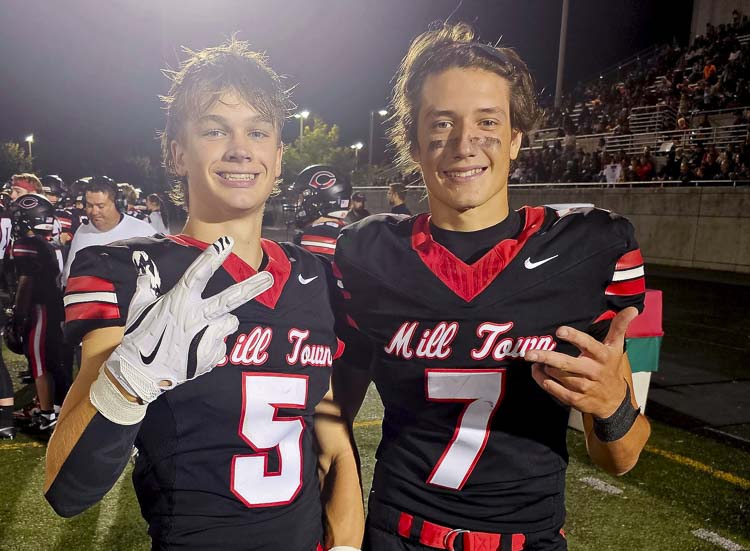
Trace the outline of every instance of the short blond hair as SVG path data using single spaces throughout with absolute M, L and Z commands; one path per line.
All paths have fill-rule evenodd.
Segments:
M 187 181 L 177 174 L 171 150 L 171 142 L 181 137 L 186 122 L 204 112 L 222 95 L 228 91 L 234 91 L 246 102 L 271 121 L 280 138 L 284 121 L 294 107 L 290 100 L 290 90 L 283 88 L 282 77 L 270 68 L 267 58 L 263 53 L 252 51 L 248 42 L 239 40 L 234 35 L 223 44 L 197 51 L 184 48 L 189 57 L 181 63 L 179 69 L 162 71 L 172 82 L 168 95 L 160 96 L 166 112 L 166 124 L 161 136 L 161 146 L 164 165 L 170 178 L 176 182 L 169 195 L 176 204 L 185 206 L 188 200 Z

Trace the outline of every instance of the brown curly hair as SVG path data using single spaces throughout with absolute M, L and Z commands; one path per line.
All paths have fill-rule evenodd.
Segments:
M 166 123 L 164 131 L 160 133 L 163 162 L 168 175 L 174 183 L 169 195 L 177 205 L 188 206 L 188 189 L 186 179 L 177 174 L 171 150 L 171 141 L 180 139 L 186 122 L 204 112 L 227 91 L 233 91 L 262 115 L 271 120 L 280 138 L 284 121 L 294 107 L 290 99 L 290 90 L 283 88 L 283 78 L 272 70 L 268 64 L 267 58 L 263 53 L 252 51 L 248 42 L 239 40 L 233 35 L 223 44 L 198 51 L 182 48 L 189 57 L 180 64 L 179 70 L 163 70 L 163 74 L 172 81 L 168 94 L 160 97 L 166 112 Z
M 526 133 L 533 129 L 541 116 L 537 103 L 533 80 L 526 65 L 513 49 L 484 44 L 475 40 L 475 32 L 469 24 L 463 23 L 450 24 L 443 23 L 436 25 L 413 40 L 394 78 L 394 88 L 391 104 L 393 114 L 391 118 L 392 125 L 387 133 L 395 150 L 397 163 L 405 172 L 418 168 L 411 155 L 417 144 L 417 122 L 422 88 L 428 76 L 440 73 L 450 68 L 463 68 L 482 69 L 499 75 L 508 81 L 510 93 L 510 116 L 512 129 Z

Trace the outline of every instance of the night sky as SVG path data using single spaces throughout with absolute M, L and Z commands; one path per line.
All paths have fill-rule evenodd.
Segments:
M 0 8 L 0 141 L 21 141 L 33 131 L 35 168 L 40 173 L 58 172 L 68 180 L 111 168 L 115 159 L 134 154 L 158 157 L 156 131 L 164 126 L 157 94 L 166 92 L 168 84 L 159 69 L 177 65 L 181 46 L 197 49 L 216 44 L 235 31 L 257 49 L 268 53 L 272 66 L 287 77 L 289 85 L 297 84 L 294 96 L 297 105 L 341 127 L 343 145 L 359 140 L 367 143 L 369 110 L 384 107 L 390 92 L 390 80 L 411 39 L 434 21 L 447 19 L 472 22 L 485 42 L 498 40 L 517 49 L 534 74 L 538 89 L 554 92 L 562 0 L 489 1 L 460 0 L 203 0 L 64 0 L 34 1 L 6 0 Z M 565 80 L 566 87 L 654 43 L 688 40 L 693 1 L 571 0 Z M 292 141 L 299 131 L 294 119 L 285 126 L 284 141 Z M 382 132 L 374 159 L 382 157 Z

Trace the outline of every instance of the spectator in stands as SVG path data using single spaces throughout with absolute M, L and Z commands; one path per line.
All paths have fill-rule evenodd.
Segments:
M 654 165 L 648 152 L 644 152 L 644 153 L 640 158 L 636 171 L 638 181 L 650 181 L 654 175 Z
M 11 177 L 11 190 L 10 195 L 12 200 L 14 201 L 20 197 L 29 193 L 43 194 L 43 187 L 38 177 L 31 173 L 23 173 L 21 174 L 16 174 Z
M 708 85 L 714 85 L 718 80 L 717 73 L 717 69 L 715 64 L 715 60 L 711 59 L 706 62 L 703 69 L 703 77 Z
M 118 186 L 112 179 L 105 176 L 96 176 L 91 178 L 87 184 L 85 195 L 85 209 L 90 223 L 80 226 L 74 235 L 63 275 L 63 286 L 67 283 L 71 266 L 78 251 L 84 248 L 94 245 L 102 245 L 133 237 L 150 236 L 155 233 L 154 228 L 146 222 L 127 215 L 123 211 L 125 205 L 117 205 L 122 200 L 118 195 Z
M 695 179 L 695 175 L 691 169 L 689 162 L 684 160 L 680 165 L 680 169 L 679 178 L 682 183 L 688 183 Z
M 733 175 L 731 171 L 731 163 L 727 158 L 721 161 L 719 170 L 713 177 L 714 180 L 733 180 Z

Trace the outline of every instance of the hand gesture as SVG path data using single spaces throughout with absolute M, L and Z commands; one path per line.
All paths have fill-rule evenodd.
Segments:
M 542 388 L 561 402 L 582 412 L 591 414 L 599 418 L 606 418 L 613 414 L 623 401 L 626 391 L 626 380 L 620 368 L 623 355 L 625 333 L 630 323 L 638 314 L 637 308 L 629 307 L 618 313 L 612 321 L 607 335 L 603 342 L 599 342 L 589 335 L 570 327 L 562 326 L 556 332 L 557 337 L 575 345 L 582 353 L 577 357 L 553 351 L 534 350 L 526 353 L 525 358 L 535 363 L 531 366 L 533 378 Z
M 151 284 L 151 278 L 144 268 L 140 268 L 135 292 L 130 304 L 124 338 L 106 362 L 105 366 L 126 391 L 146 403 L 153 401 L 164 392 L 194 378 L 211 371 L 226 353 L 225 338 L 237 330 L 239 321 L 231 312 L 273 286 L 273 278 L 269 272 L 261 272 L 206 299 L 201 296 L 209 280 L 231 252 L 233 245 L 232 238 L 222 237 L 205 249 L 189 267 L 171 290 L 159 297 Z

